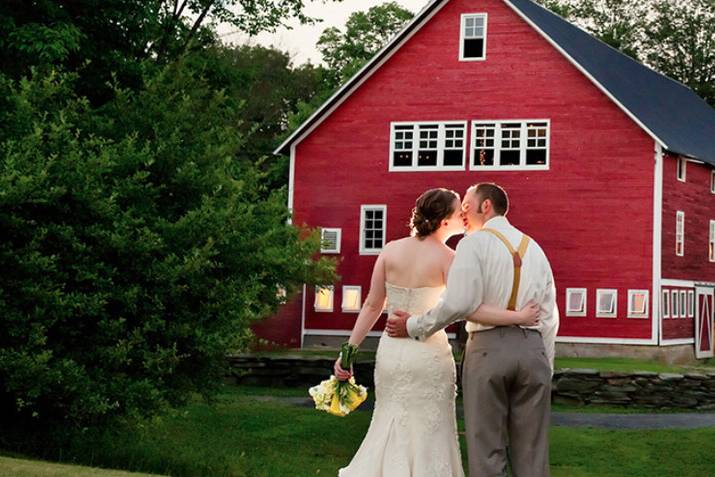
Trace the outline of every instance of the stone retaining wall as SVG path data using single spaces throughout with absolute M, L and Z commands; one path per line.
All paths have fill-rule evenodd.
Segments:
M 587 369 L 562 369 L 555 372 L 553 380 L 553 399 L 555 403 L 582 405 L 633 406 L 651 408 L 669 408 L 715 410 L 715 372 L 678 374 L 646 372 L 623 373 L 598 371 Z M 325 379 L 332 373 L 333 359 L 320 357 L 292 356 L 263 356 L 241 355 L 228 358 L 231 369 L 229 379 L 239 384 L 260 386 L 289 387 L 310 387 Z M 374 386 L 373 379 L 374 361 L 361 361 L 355 365 L 356 380 L 370 389 Z

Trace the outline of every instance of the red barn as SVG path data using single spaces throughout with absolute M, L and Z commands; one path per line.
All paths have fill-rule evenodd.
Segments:
M 302 295 L 273 318 L 256 327 L 260 336 L 291 347 L 343 341 L 350 332 L 367 289 L 374 260 L 385 242 L 408 234 L 407 221 L 417 195 L 431 187 L 447 187 L 462 193 L 471 184 L 488 181 L 505 186 L 511 197 L 510 221 L 534 237 L 549 255 L 559 291 L 561 322 L 558 341 L 560 354 L 653 354 L 713 356 L 713 321 L 715 276 L 715 111 L 687 87 L 638 63 L 530 0 L 432 0 L 396 37 L 280 146 L 276 153 L 290 154 L 289 206 L 295 223 L 323 229 L 324 253 L 339 257 L 341 282 L 317 289 L 306 287 Z M 380 336 L 384 316 L 371 335 Z

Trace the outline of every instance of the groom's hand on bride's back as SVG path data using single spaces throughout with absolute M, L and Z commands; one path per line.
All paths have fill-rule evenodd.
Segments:
M 409 337 L 406 324 L 411 315 L 405 312 L 400 310 L 394 311 L 392 316 L 389 317 L 387 321 L 386 330 L 390 337 L 396 338 Z

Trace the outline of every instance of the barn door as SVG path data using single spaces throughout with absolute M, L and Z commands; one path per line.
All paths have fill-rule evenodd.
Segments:
M 713 357 L 715 349 L 713 339 L 715 324 L 715 288 L 696 287 L 695 341 L 696 348 L 695 349 L 696 358 L 706 358 Z

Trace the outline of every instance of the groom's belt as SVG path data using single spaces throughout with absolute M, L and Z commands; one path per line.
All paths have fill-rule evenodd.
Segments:
M 516 325 L 510 325 L 508 326 L 498 326 L 484 330 L 474 331 L 469 332 L 469 337 L 470 339 L 474 338 L 477 334 L 488 333 L 492 332 L 493 333 L 503 333 L 507 329 L 513 328 L 515 329 L 519 329 L 526 334 L 529 332 L 533 332 L 541 335 L 541 333 L 538 329 L 521 327 Z

